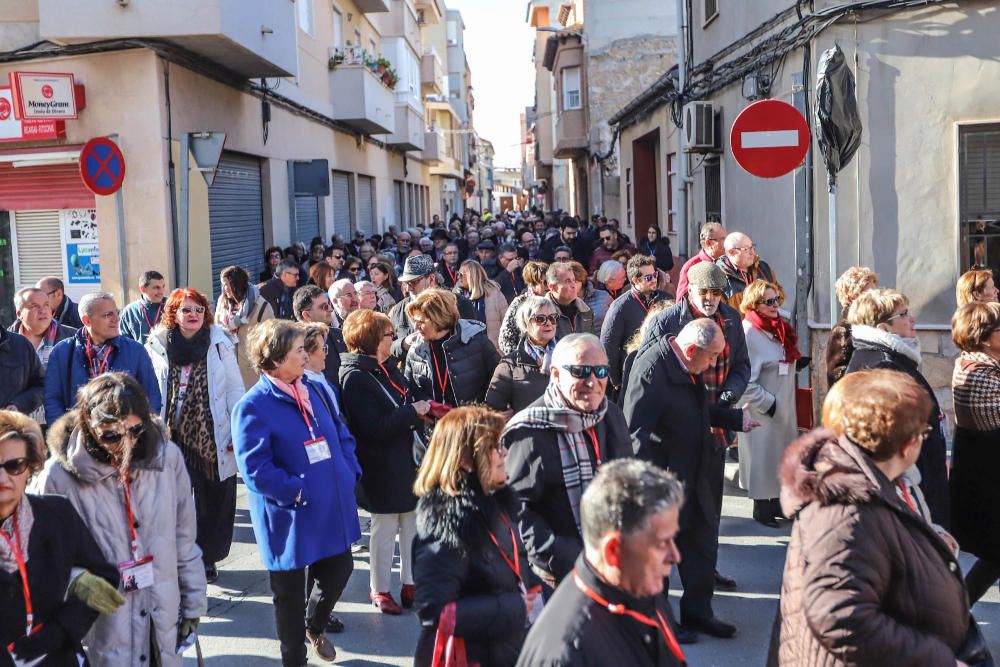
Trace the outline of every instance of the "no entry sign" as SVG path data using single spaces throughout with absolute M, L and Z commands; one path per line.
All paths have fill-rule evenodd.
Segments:
M 110 195 L 117 191 L 122 185 L 125 174 L 125 160 L 118 146 L 112 141 L 105 137 L 97 137 L 88 141 L 81 150 L 79 161 L 81 177 L 87 188 L 97 195 Z
M 801 164 L 809 148 L 810 138 L 808 123 L 801 113 L 792 105 L 778 100 L 761 100 L 746 107 L 737 117 L 731 129 L 730 144 L 734 158 L 741 167 L 752 175 L 764 178 L 775 178 L 789 173 Z

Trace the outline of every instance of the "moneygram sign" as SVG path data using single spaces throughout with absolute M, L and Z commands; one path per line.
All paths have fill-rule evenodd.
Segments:
M 8 73 L 13 96 L 15 117 L 21 120 L 55 120 L 78 119 L 78 112 L 74 78 L 72 74 L 61 73 L 15 72 Z
M 20 120 L 14 117 L 14 103 L 11 89 L 6 87 L 0 87 L 0 142 L 10 142 L 46 139 L 56 139 L 65 137 L 65 122 L 61 120 Z

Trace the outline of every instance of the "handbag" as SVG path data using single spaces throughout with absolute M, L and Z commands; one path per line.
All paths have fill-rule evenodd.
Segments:
M 971 667 L 994 667 L 994 661 L 986 641 L 974 617 L 970 613 L 967 633 L 963 645 L 957 653 L 955 657 Z
M 813 395 L 813 391 L 811 387 L 796 387 L 795 399 L 796 405 L 797 426 L 800 430 L 809 431 L 814 428 Z
M 454 635 L 456 620 L 456 604 L 452 601 L 444 607 L 439 617 L 434 646 L 431 667 L 479 667 L 479 663 L 469 663 L 467 658 L 464 638 Z

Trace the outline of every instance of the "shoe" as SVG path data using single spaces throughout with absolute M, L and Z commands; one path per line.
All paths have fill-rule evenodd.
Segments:
M 331 613 L 331 614 L 328 618 L 324 631 L 327 633 L 332 633 L 336 634 L 344 632 L 345 627 L 342 621 L 337 617 Z
M 318 657 L 327 662 L 332 662 L 336 659 L 337 653 L 335 648 L 324 633 L 315 634 L 310 630 L 306 628 L 306 638 L 312 646 Z
M 782 508 L 780 503 L 780 499 L 774 498 L 770 500 L 772 508 L 772 513 L 776 520 L 790 520 L 784 516 L 784 512 Z
M 671 628 L 678 643 L 682 645 L 688 645 L 698 643 L 698 633 L 682 626 L 672 626 Z
M 773 513 L 773 506 L 770 499 L 754 499 L 753 519 L 759 523 L 770 528 L 780 528 Z
M 208 584 L 212 584 L 216 582 L 219 576 L 218 570 L 216 564 L 205 564 L 205 570 L 206 580 Z
M 714 586 L 715 590 L 730 592 L 737 590 L 737 584 L 735 580 L 720 573 L 716 570 L 714 573 Z
M 413 607 L 416 599 L 416 592 L 415 585 L 407 585 L 403 584 L 400 593 L 401 600 L 400 601 L 403 608 L 409 609 Z
M 683 622 L 683 626 L 687 629 L 712 636 L 718 638 L 726 639 L 731 638 L 736 634 L 737 628 L 733 625 L 724 622 L 714 617 L 707 619 L 688 619 Z
M 400 615 L 402 611 L 399 605 L 393 598 L 389 592 L 373 592 L 370 593 L 370 599 L 376 608 L 378 608 L 383 614 L 396 615 Z
M 727 459 L 732 462 L 739 462 L 739 452 L 737 447 L 727 447 Z

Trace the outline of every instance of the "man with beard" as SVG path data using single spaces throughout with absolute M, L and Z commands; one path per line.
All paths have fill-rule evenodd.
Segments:
M 579 224 L 576 219 L 567 216 L 562 218 L 559 227 L 560 231 L 558 235 L 550 237 L 543 243 L 540 253 L 542 260 L 551 263 L 555 260 L 556 250 L 561 246 L 568 246 L 572 252 L 572 258 L 586 266 L 587 253 L 578 238 L 579 230 Z

